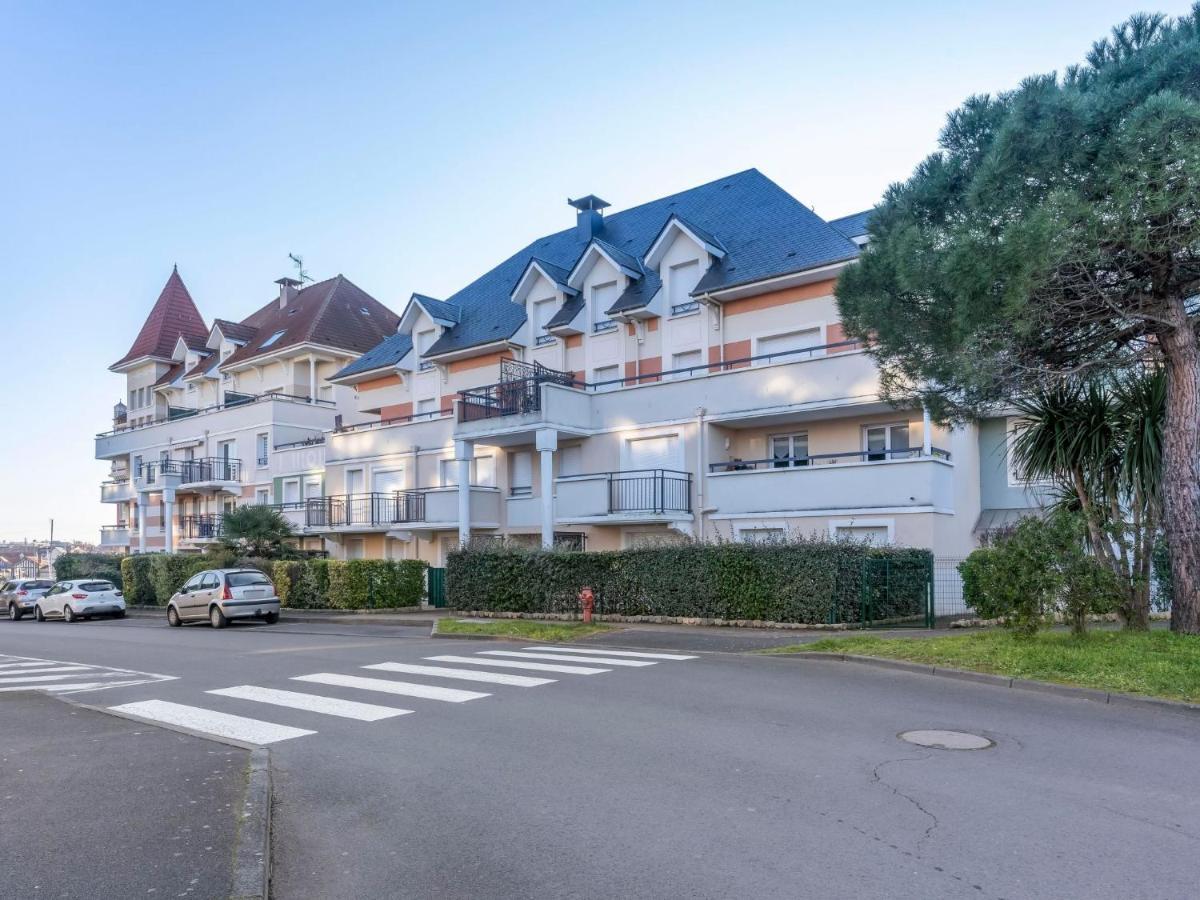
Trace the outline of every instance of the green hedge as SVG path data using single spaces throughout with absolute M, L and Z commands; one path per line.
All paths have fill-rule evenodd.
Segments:
M 333 609 L 395 608 L 419 605 L 425 593 L 425 575 L 426 563 L 415 560 L 394 561 L 388 560 L 341 560 L 324 562 L 328 572 L 328 604 Z
M 859 623 L 864 595 L 872 601 L 874 619 L 924 617 L 932 556 L 927 550 L 870 547 L 861 543 L 801 539 L 785 542 L 759 543 L 693 543 L 604 552 L 542 551 L 507 546 L 464 549 L 450 553 L 447 569 L 448 604 L 458 609 L 536 613 L 578 613 L 578 593 L 585 585 L 594 589 L 597 614 L 814 623 Z
M 112 554 L 92 553 L 65 553 L 56 558 L 54 566 L 56 580 L 71 580 L 85 578 L 102 578 L 113 582 L 119 586 L 122 584 L 121 557 Z
M 153 605 L 156 601 L 154 587 L 150 577 L 151 556 L 146 554 L 140 554 L 123 558 L 120 564 L 124 595 L 127 603 L 135 605 Z

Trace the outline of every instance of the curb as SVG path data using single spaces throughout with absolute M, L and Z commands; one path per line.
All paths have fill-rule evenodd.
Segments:
M 366 625 L 382 627 L 431 627 L 438 621 L 438 617 L 415 619 L 400 621 L 378 621 L 375 615 L 364 614 L 360 611 L 341 611 L 327 615 L 312 615 L 310 611 L 294 612 L 285 607 L 281 611 L 279 623 L 319 624 L 324 625 Z M 155 607 L 127 607 L 126 615 L 133 618 L 161 619 L 165 622 L 165 608 Z M 335 618 L 335 616 L 346 616 L 346 619 Z
M 271 812 L 272 794 L 270 756 L 268 748 L 259 748 L 252 751 L 248 765 L 248 775 L 245 796 L 239 820 L 234 853 L 232 890 L 229 900 L 268 900 L 271 863 Z
M 1054 695 L 1125 707 L 1150 709 L 1163 712 L 1200 716 L 1200 704 L 1074 686 L 950 668 L 936 667 L 928 664 L 857 655 L 815 651 L 772 655 L 780 658 L 799 659 L 814 659 L 820 661 L 838 661 L 984 684 L 1011 689 Z

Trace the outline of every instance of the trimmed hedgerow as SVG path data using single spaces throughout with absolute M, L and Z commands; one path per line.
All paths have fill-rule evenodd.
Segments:
M 127 603 L 135 605 L 150 605 L 155 603 L 154 587 L 150 577 L 151 555 L 135 555 L 124 557 L 120 562 L 121 577 L 124 595 Z
M 150 564 L 149 576 L 154 592 L 154 601 L 160 606 L 166 606 L 175 592 L 179 590 L 187 580 L 200 571 L 213 567 L 212 561 L 203 556 L 174 554 L 149 554 Z
M 335 609 L 397 608 L 419 605 L 425 593 L 425 569 L 427 564 L 418 560 L 338 560 L 325 562 L 328 574 L 328 605 Z
M 783 543 L 692 543 L 613 551 L 589 552 L 531 550 L 510 546 L 473 547 L 450 553 L 447 569 L 448 602 L 456 609 L 534 613 L 578 613 L 578 593 L 585 585 L 594 589 L 597 614 L 768 621 L 815 624 L 860 622 L 864 597 L 870 599 L 872 620 L 924 617 L 932 555 L 924 549 L 876 548 L 860 543 L 799 538 Z
M 271 574 L 282 606 L 297 609 L 322 609 L 329 608 L 328 590 L 329 582 L 329 562 L 323 559 L 310 559 L 301 561 L 275 561 Z
M 113 581 L 119 588 L 122 584 L 121 557 L 110 554 L 94 553 L 63 553 L 54 562 L 56 580 L 71 580 L 85 578 L 95 578 Z

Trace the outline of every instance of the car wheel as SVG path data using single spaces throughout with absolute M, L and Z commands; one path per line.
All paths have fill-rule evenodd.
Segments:
M 8 608 L 8 614 L 11 621 L 17 621 L 21 619 L 24 613 L 14 604 L 10 604 Z
M 227 626 L 228 620 L 219 607 L 214 605 L 210 610 L 210 622 L 213 628 L 221 629 Z
M 38 605 L 39 606 L 35 606 L 35 620 L 38 622 L 42 622 L 46 621 L 42 608 Z
M 76 622 L 77 618 L 72 608 L 69 605 L 64 607 L 63 616 L 65 622 L 70 623 Z
M 172 606 L 167 609 L 167 620 L 170 627 L 180 627 L 182 623 L 176 608 Z
M 125 610 L 120 610 L 113 613 L 112 617 L 116 619 L 125 618 Z
M 279 618 L 279 613 L 275 612 L 267 613 L 264 617 L 265 622 L 268 624 L 274 624 L 278 622 Z

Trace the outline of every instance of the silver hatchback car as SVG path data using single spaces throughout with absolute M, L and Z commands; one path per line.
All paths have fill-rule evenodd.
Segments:
M 219 569 L 202 571 L 190 578 L 181 589 L 172 596 L 167 605 L 168 624 L 177 627 L 188 621 L 208 620 L 214 628 L 224 628 L 232 619 L 255 618 L 273 625 L 279 618 L 280 602 L 272 582 L 264 573 L 256 569 Z
M 47 579 L 33 579 L 23 578 L 0 583 L 0 605 L 12 621 L 18 621 L 27 613 L 34 613 L 37 599 L 42 598 L 55 582 Z

